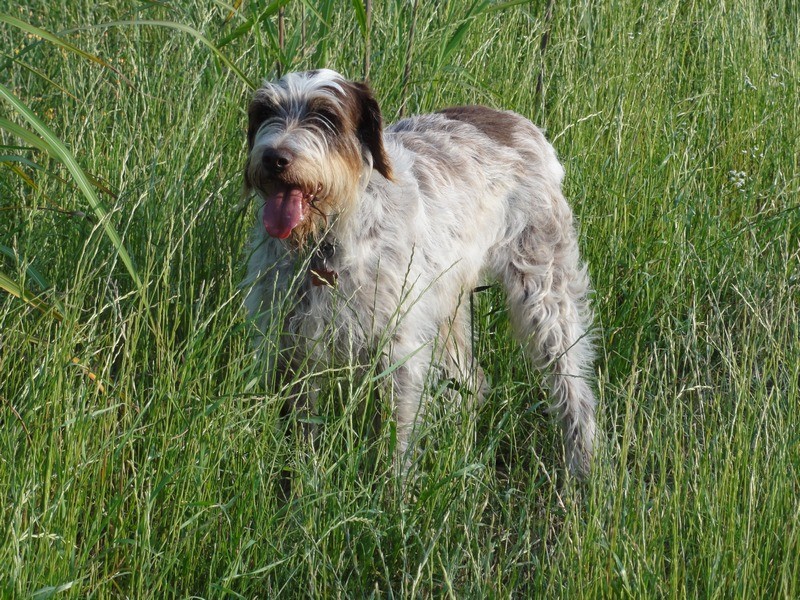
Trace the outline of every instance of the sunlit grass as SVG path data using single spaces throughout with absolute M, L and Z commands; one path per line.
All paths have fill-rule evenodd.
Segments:
M 2 100 L 0 147 L 0 366 L 0 597 L 59 597 L 676 597 L 796 598 L 800 593 L 800 397 L 800 192 L 798 104 L 800 16 L 791 2 L 716 4 L 664 2 L 556 3 L 545 56 L 540 53 L 546 3 L 479 5 L 391 2 L 374 6 L 370 28 L 353 3 L 287 4 L 282 49 L 276 23 L 278 5 L 90 6 L 28 2 L 0 23 L 0 83 L 24 108 Z M 296 420 L 282 416 L 284 394 L 272 393 L 252 350 L 240 289 L 252 211 L 240 198 L 247 98 L 252 84 L 276 71 L 328 66 L 360 78 L 367 45 L 371 50 L 370 78 L 388 119 L 453 104 L 478 102 L 519 111 L 545 127 L 567 169 L 566 190 L 580 223 L 581 243 L 594 283 L 600 350 L 597 387 L 604 440 L 592 480 L 579 490 L 565 485 L 556 447 L 559 433 L 544 414 L 545 392 L 509 335 L 502 300 L 495 289 L 475 295 L 479 352 L 493 391 L 474 417 L 433 404 L 419 463 L 405 487 L 393 476 L 391 412 L 375 365 L 327 372 L 313 445 L 304 442 Z M 31 116 L 48 129 L 70 156 L 38 142 Z M 407 50 L 412 13 L 416 18 L 410 63 Z M 18 19 L 58 38 L 44 39 Z

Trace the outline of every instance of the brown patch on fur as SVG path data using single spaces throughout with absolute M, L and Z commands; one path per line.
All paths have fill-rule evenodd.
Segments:
M 500 145 L 511 147 L 515 146 L 513 134 L 518 127 L 521 118 L 517 115 L 477 105 L 444 108 L 440 113 L 450 119 L 467 123 L 472 125 L 485 135 Z

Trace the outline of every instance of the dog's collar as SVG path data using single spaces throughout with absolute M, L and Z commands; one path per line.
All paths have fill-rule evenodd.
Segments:
M 316 286 L 321 286 L 325 285 L 331 287 L 336 285 L 338 278 L 338 273 L 330 267 L 330 259 L 335 255 L 335 244 L 326 239 L 322 242 L 314 253 L 311 259 L 309 269 L 309 274 L 312 284 Z

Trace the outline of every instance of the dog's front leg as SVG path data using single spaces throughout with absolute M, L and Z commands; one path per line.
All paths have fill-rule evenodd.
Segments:
M 320 388 L 314 378 L 304 384 L 299 382 L 295 383 L 295 389 L 291 395 L 291 399 L 289 405 L 293 418 L 298 425 L 299 432 L 307 445 L 312 446 L 315 442 L 318 427 L 314 420 Z
M 419 344 L 395 344 L 390 354 L 392 373 L 392 390 L 393 410 L 396 427 L 396 443 L 394 455 L 395 464 L 403 476 L 407 473 L 415 457 L 416 438 L 419 433 L 419 427 L 425 412 L 425 404 L 426 384 L 432 364 L 432 342 L 424 342 Z

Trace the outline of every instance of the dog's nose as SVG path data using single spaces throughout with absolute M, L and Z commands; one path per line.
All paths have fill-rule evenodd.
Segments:
M 279 148 L 266 148 L 262 155 L 262 163 L 265 170 L 269 173 L 274 175 L 283 172 L 290 164 L 294 158 L 291 152 L 287 150 Z

